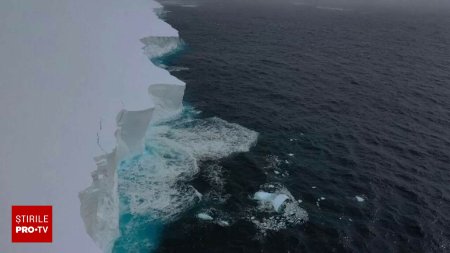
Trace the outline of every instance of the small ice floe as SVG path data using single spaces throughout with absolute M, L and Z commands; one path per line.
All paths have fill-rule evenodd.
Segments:
M 362 197 L 357 195 L 356 197 L 355 195 L 355 199 L 359 202 L 363 202 L 366 200 Z
M 212 218 L 209 214 L 203 213 L 199 213 L 197 214 L 197 218 L 198 218 L 202 220 L 212 221 L 213 220 L 213 216 Z
M 229 226 L 230 225 L 228 221 L 220 220 L 216 223 L 219 225 L 223 227 Z

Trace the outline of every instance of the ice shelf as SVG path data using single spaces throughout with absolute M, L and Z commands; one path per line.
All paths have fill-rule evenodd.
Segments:
M 2 140 L 0 147 L 0 246 L 0 252 L 69 252 L 72 248 L 79 252 L 108 252 L 118 234 L 117 162 L 142 151 L 145 130 L 153 118 L 162 118 L 176 113 L 180 108 L 184 87 L 183 83 L 149 61 L 146 48 L 154 39 L 140 40 L 155 37 L 178 37 L 178 32 L 157 17 L 153 10 L 162 6 L 151 0 L 113 1 L 102 0 L 94 1 L 44 0 L 38 1 L 6 0 L 0 2 L 0 55 L 0 102 L 2 123 L 0 129 Z M 10 239 L 10 205 L 53 205 L 53 244 L 11 244 Z

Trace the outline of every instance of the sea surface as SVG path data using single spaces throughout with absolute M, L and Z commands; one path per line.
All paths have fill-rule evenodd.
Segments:
M 158 246 L 152 250 L 158 252 L 232 253 L 247 252 L 450 252 L 450 17 L 449 12 L 412 9 L 313 6 L 271 1 L 209 1 L 183 2 L 163 1 L 166 12 L 161 16 L 178 31 L 186 46 L 182 51 L 166 59 L 165 63 L 172 74 L 187 83 L 184 99 L 188 114 L 191 109 L 199 119 L 219 118 L 257 132 L 258 139 L 248 152 L 235 153 L 220 159 L 203 160 L 199 165 L 199 171 L 188 180 L 204 198 L 158 230 Z M 304 222 L 282 226 L 256 226 L 258 205 L 253 198 L 254 192 L 271 187 L 282 188 L 291 194 L 308 216 Z M 226 221 L 227 225 L 202 220 L 195 215 L 202 211 Z M 215 139 L 214 133 L 206 139 Z

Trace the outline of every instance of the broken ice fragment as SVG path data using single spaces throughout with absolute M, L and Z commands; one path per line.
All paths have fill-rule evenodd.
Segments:
M 198 215 L 197 213 L 197 218 L 204 220 L 208 220 L 209 221 L 214 220 L 212 219 L 214 218 L 209 215 L 205 213 L 199 213 Z

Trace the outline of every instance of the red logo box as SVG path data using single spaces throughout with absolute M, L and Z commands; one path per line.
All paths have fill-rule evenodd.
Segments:
M 48 243 L 52 243 L 52 206 L 12 206 L 12 243 L 36 242 L 40 243 L 41 242 Z

